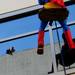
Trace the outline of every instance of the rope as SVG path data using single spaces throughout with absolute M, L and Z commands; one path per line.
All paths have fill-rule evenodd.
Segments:
M 64 71 L 64 75 L 68 75 L 66 73 L 65 65 L 64 64 L 63 55 L 61 53 L 61 58 L 63 66 Z M 57 29 L 56 29 L 58 41 L 59 47 L 61 50 L 61 45 L 59 35 L 58 29 Z M 56 28 L 57 28 L 57 24 L 55 20 L 55 24 Z

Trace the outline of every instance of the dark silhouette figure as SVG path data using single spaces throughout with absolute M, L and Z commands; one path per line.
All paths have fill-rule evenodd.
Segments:
M 61 53 L 56 55 L 56 62 L 58 67 L 58 60 L 60 64 L 63 65 L 62 61 L 61 56 L 63 57 L 64 65 L 64 66 L 68 66 L 72 65 L 75 61 L 75 48 L 71 49 L 69 47 L 64 34 L 63 32 L 62 37 L 64 41 L 64 45 L 62 46 Z M 75 42 L 75 39 L 72 40 Z
M 14 47 L 10 47 L 12 48 L 7 49 L 6 54 L 13 55 L 13 54 L 15 51 Z

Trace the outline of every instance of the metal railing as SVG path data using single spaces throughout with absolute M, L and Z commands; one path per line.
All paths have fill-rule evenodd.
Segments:
M 2 39 L 0 39 L 0 43 L 3 43 L 15 40 L 27 37 L 33 35 L 38 34 L 38 30 L 30 32 L 27 33 L 14 36 Z M 57 28 L 54 26 L 52 26 L 52 30 L 55 30 L 63 27 L 60 26 L 57 26 Z M 67 24 L 68 26 L 75 25 L 75 21 L 71 22 Z M 49 31 L 48 27 L 47 29 L 46 27 L 45 32 Z

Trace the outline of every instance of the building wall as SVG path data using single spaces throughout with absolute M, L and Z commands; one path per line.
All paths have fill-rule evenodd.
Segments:
M 13 56 L 8 55 L 4 56 L 1 56 L 0 59 L 0 75 L 47 75 L 48 72 L 52 70 L 51 69 L 52 64 L 50 63 L 52 63 L 51 60 L 50 48 L 48 45 L 45 49 L 44 55 L 37 55 L 36 50 L 37 49 L 33 49 L 31 50 L 25 51 L 18 53 L 15 52 L 13 55 Z
M 13 11 L 20 9 L 25 8 L 39 4 L 38 3 L 38 1 L 36 0 L 1 0 L 3 1 L 0 0 L 0 14 L 1 14 Z

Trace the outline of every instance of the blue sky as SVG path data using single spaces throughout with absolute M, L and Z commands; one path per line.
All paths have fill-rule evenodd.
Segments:
M 20 34 L 26 33 L 29 32 L 36 30 L 38 30 L 40 26 L 40 21 L 37 14 L 32 16 L 31 16 L 19 19 L 4 23 L 0 24 L 0 39 L 13 36 Z M 25 49 L 32 48 L 36 48 L 37 46 L 37 35 L 33 35 L 33 36 L 28 37 L 16 40 L 4 43 L 1 43 L 0 46 L 0 55 L 5 54 L 5 51 L 10 47 L 14 46 L 16 50 L 16 52 L 19 52 Z M 73 21 L 75 20 L 75 13 L 74 15 L 75 11 L 74 8 L 75 10 L 75 5 L 71 5 L 73 6 L 68 6 L 69 11 L 70 13 L 68 18 L 68 22 Z M 44 35 L 46 35 L 45 38 L 45 44 L 49 43 L 49 36 L 48 32 Z M 71 30 L 74 38 L 75 37 L 74 34 L 75 36 L 74 32 L 75 34 L 74 27 L 72 28 L 71 26 Z M 54 37 L 56 37 L 56 35 L 55 31 L 53 31 Z M 62 39 L 61 36 L 60 32 L 59 35 L 60 33 L 60 39 Z M 54 38 L 55 42 L 57 38 Z M 61 28 L 59 31 L 62 32 Z

